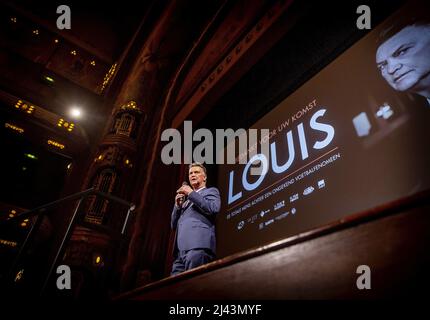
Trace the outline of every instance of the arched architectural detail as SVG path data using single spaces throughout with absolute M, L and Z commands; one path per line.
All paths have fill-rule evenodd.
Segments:
M 135 120 L 134 116 L 126 112 L 122 113 L 119 113 L 115 118 L 114 127 L 112 131 L 112 133 L 116 134 L 120 134 L 128 136 L 130 136 L 134 125 Z
M 112 122 L 108 132 L 108 134 L 113 135 L 121 135 L 127 137 L 129 137 L 134 140 L 138 135 L 138 131 L 144 119 L 143 114 L 139 107 L 138 108 L 135 101 L 129 101 L 129 102 L 121 106 L 114 114 Z
M 87 222 L 97 224 L 103 224 L 107 210 L 109 202 L 109 200 L 100 197 L 95 195 L 91 195 L 88 199 L 88 206 L 85 214 L 84 221 Z M 95 176 L 92 182 L 92 187 L 93 187 L 102 192 L 109 194 L 113 192 L 118 180 L 118 175 L 114 168 L 108 167 L 100 170 Z

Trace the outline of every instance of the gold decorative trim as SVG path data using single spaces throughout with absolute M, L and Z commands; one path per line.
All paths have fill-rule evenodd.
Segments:
M 104 78 L 103 82 L 101 86 L 100 93 L 102 93 L 106 87 L 107 86 L 114 75 L 116 71 L 117 65 L 117 63 L 114 63 L 111 67 L 109 71 L 106 74 Z
M 142 113 L 141 109 L 138 107 L 136 102 L 132 100 L 128 102 L 120 107 L 120 110 L 131 110 L 135 111 L 139 113 Z

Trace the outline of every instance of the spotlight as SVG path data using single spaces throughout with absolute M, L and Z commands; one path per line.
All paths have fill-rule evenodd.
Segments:
M 80 118 L 82 113 L 80 108 L 76 107 L 72 107 L 74 108 L 71 108 L 70 112 L 70 116 L 74 118 Z

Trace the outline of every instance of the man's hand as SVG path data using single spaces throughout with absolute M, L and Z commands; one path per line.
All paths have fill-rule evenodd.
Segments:
M 194 190 L 189 186 L 187 185 L 184 185 L 176 191 L 178 193 L 176 194 L 181 194 L 187 196 Z
M 175 205 L 179 208 L 181 207 L 184 201 L 185 196 L 183 194 L 179 193 L 178 192 L 175 198 Z

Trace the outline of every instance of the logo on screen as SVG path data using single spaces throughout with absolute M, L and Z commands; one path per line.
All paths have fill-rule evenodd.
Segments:
M 314 187 L 310 186 L 308 187 L 303 191 L 303 195 L 308 195 L 314 191 Z
M 392 109 L 391 110 L 391 106 L 386 103 L 383 104 L 383 105 L 379 107 L 379 109 L 376 114 L 376 116 L 382 118 L 386 120 L 387 119 L 391 117 L 394 113 Z
M 325 180 L 323 179 L 319 181 L 318 182 L 318 188 L 320 189 L 325 187 Z
M 279 202 L 274 205 L 274 210 L 277 210 L 285 206 L 285 201 L 283 200 Z
M 365 112 L 361 112 L 360 114 L 353 118 L 353 124 L 355 129 L 358 136 L 361 137 L 369 135 L 370 129 L 371 129 L 371 125 L 369 120 Z
M 276 217 L 275 216 L 275 220 L 277 220 L 277 221 L 282 219 L 286 217 L 289 213 L 288 211 L 286 212 L 285 212 L 282 214 Z
M 291 203 L 299 199 L 299 194 L 297 193 L 291 196 L 290 197 L 290 203 Z
M 260 216 L 263 217 L 264 217 L 264 215 L 270 212 L 270 209 L 264 211 L 263 209 L 260 213 Z
M 242 229 L 245 223 L 244 221 L 240 221 L 237 226 L 237 229 L 240 230 Z
M 258 217 L 258 216 L 256 213 L 255 215 L 248 219 L 247 222 L 250 223 L 254 223 L 254 222 Z
M 267 226 L 274 222 L 274 219 L 271 219 L 265 222 L 265 226 Z

